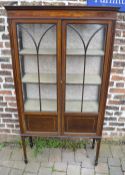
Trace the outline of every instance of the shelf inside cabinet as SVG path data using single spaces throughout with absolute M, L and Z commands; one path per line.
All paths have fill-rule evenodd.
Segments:
M 40 74 L 40 82 L 43 83 L 56 83 L 56 74 L 55 74 L 44 73 Z M 38 74 L 36 73 L 32 73 L 28 74 L 25 74 L 22 79 L 22 82 L 25 83 L 38 83 Z
M 45 100 L 45 99 L 41 101 L 42 111 L 57 111 L 57 104 L 56 100 L 51 100 L 53 99 Z M 26 99 L 25 106 L 25 110 L 28 111 L 38 111 L 39 113 L 40 109 L 40 103 L 38 99 L 28 99 L 27 101 Z
M 67 74 L 66 79 L 67 79 L 66 82 L 68 84 L 83 84 L 83 75 L 79 74 Z M 85 77 L 85 84 L 97 84 L 95 85 L 101 84 L 101 79 L 100 75 L 94 75 L 86 74 Z
M 39 55 L 56 55 L 56 49 L 48 48 L 42 48 L 41 50 L 40 48 Z M 32 48 L 26 48 L 19 51 L 20 56 L 21 55 L 36 55 L 37 54 L 36 49 Z
M 79 100 L 66 100 L 66 104 L 65 111 L 68 112 L 81 112 L 81 101 Z M 42 111 L 57 111 L 57 101 L 52 99 L 46 99 L 48 100 L 43 99 L 41 102 L 42 106 Z M 40 111 L 40 104 L 38 99 L 28 99 L 27 101 L 26 99 L 25 106 L 25 110 L 28 111 Z M 98 112 L 98 102 L 96 101 L 84 101 L 83 104 L 83 112 Z
M 84 51 L 83 48 L 77 48 L 79 49 L 74 48 L 70 48 L 68 49 L 67 50 L 66 56 L 67 55 L 72 55 L 70 56 L 80 55 L 84 55 Z M 56 55 L 56 49 L 50 48 L 43 48 L 39 51 L 39 55 Z M 37 53 L 35 49 L 31 48 L 29 48 L 25 49 L 27 48 L 23 49 L 19 51 L 20 55 L 36 55 Z M 104 51 L 102 50 L 98 50 L 90 49 L 87 51 L 87 55 L 90 56 L 104 56 Z
M 83 75 L 81 74 L 67 74 L 66 79 L 66 84 L 82 84 L 83 82 Z M 50 83 L 55 84 L 56 82 L 56 74 L 53 73 L 49 74 L 51 73 L 43 73 L 41 74 L 40 75 L 40 82 L 43 83 Z M 101 84 L 101 79 L 100 75 L 94 75 L 86 74 L 85 77 L 85 84 L 93 84 L 97 85 Z M 22 82 L 25 83 L 38 83 L 38 75 L 39 74 L 35 73 L 30 74 L 32 73 L 28 74 L 30 73 L 26 74 L 25 74 L 22 79 Z
M 74 111 L 78 112 L 81 112 L 81 102 L 80 100 L 67 100 L 66 103 L 66 107 L 65 111 L 68 112 L 76 112 Z M 98 112 L 98 102 L 96 101 L 83 101 L 83 111 L 82 112 Z

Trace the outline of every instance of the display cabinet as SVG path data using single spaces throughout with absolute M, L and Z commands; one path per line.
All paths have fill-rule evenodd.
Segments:
M 115 24 L 117 8 L 109 8 L 105 7 L 101 8 L 89 7 L 56 7 L 10 6 L 6 6 L 8 17 L 10 35 L 12 56 L 13 68 L 17 101 L 21 135 L 25 161 L 27 164 L 27 159 L 25 142 L 25 138 L 29 136 L 31 147 L 32 145 L 32 136 L 73 137 L 83 137 L 93 139 L 92 147 L 94 147 L 96 140 L 97 142 L 96 157 L 95 162 L 97 165 L 101 140 L 107 93 L 110 72 Z

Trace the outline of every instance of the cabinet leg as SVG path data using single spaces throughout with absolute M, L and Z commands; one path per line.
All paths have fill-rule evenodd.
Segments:
M 26 148 L 25 137 L 23 136 L 21 137 L 22 141 L 22 145 L 24 156 L 24 161 L 26 165 L 28 162 L 27 157 Z
M 30 147 L 33 148 L 33 140 L 31 136 L 29 138 Z
M 96 139 L 93 139 L 92 145 L 92 149 L 94 149 L 95 145 L 95 143 Z
M 99 153 L 100 149 L 101 139 L 97 139 L 97 143 L 96 154 L 95 163 L 95 167 L 98 163 L 98 161 Z

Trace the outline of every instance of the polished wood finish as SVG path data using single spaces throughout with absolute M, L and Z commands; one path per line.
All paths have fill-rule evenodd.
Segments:
M 69 11 L 73 10 L 77 10 L 92 11 L 97 11 L 95 12 L 100 11 L 109 11 L 107 12 L 111 11 L 115 11 L 117 12 L 119 8 L 117 7 L 96 7 L 88 6 L 90 7 L 84 6 L 5 6 L 5 7 L 7 11 L 11 11 L 16 10 L 16 11 L 21 10 L 47 10 L 45 11 L 50 10 L 71 10 Z
M 79 116 L 75 117 L 69 116 L 64 116 L 64 132 L 80 133 L 84 132 L 87 133 L 92 133 L 96 132 L 97 119 L 97 115 L 96 117 L 92 116 L 93 117 L 84 116 L 85 115 L 78 117 Z
M 53 18 L 60 19 L 58 18 L 64 19 L 68 18 L 72 19 L 76 18 L 77 19 L 97 19 L 105 19 L 109 20 L 110 19 L 115 20 L 116 18 L 116 10 L 117 12 L 119 8 L 111 7 L 94 7 L 76 6 L 78 7 L 73 6 L 67 7 L 69 6 L 62 6 L 57 7 L 53 6 L 39 6 L 41 7 L 35 6 L 25 6 L 27 7 L 21 6 L 7 6 L 4 8 L 6 8 L 8 15 L 9 18 L 14 18 L 18 19 L 23 18 L 29 18 L 27 19 L 34 18 L 41 18 L 48 19 Z
M 30 116 L 30 115 L 28 116 L 24 116 L 26 117 L 25 122 L 26 120 L 26 127 L 28 131 L 34 131 L 49 132 L 57 132 L 57 117 L 55 116 L 56 117 L 42 116 L 44 115 L 40 116 L 36 116 L 38 115 Z
M 97 148 L 96 151 L 97 149 L 96 153 L 95 164 L 95 167 L 98 163 L 99 152 L 101 143 L 101 139 L 97 139 L 96 142 L 97 140 Z
M 11 46 L 13 69 L 15 86 L 19 118 L 20 127 L 22 139 L 22 144 L 24 152 L 24 157 L 26 164 L 27 162 L 25 139 L 26 136 L 30 136 L 30 142 L 32 147 L 32 140 L 31 136 L 49 136 L 68 137 L 66 136 L 76 137 L 81 136 L 79 137 L 94 138 L 92 148 L 95 144 L 95 140 L 97 140 L 97 145 L 96 162 L 97 164 L 98 159 L 103 125 L 105 109 L 109 80 L 110 71 L 113 45 L 115 26 L 116 12 L 119 8 L 95 7 L 51 7 L 42 7 L 26 6 L 28 7 L 20 6 L 21 7 L 13 6 L 6 6 L 8 17 L 10 37 L 11 39 Z M 101 85 L 101 89 L 99 105 L 99 111 L 90 113 L 91 112 L 65 112 L 65 106 L 66 68 L 66 48 L 67 30 L 66 32 L 67 24 L 101 24 L 106 26 L 105 51 L 104 55 L 102 80 Z M 57 112 L 25 112 L 24 108 L 22 87 L 19 56 L 18 45 L 17 31 L 16 26 L 18 23 L 23 24 L 23 23 L 38 24 L 56 24 L 56 28 L 57 48 L 56 53 L 57 83 Z M 104 54 L 101 52 L 102 56 Z

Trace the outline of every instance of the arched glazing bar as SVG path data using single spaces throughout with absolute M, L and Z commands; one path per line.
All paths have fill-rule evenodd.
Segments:
M 83 110 L 83 104 L 84 90 L 85 77 L 86 67 L 86 61 L 88 48 L 92 40 L 97 33 L 101 30 L 105 28 L 105 26 L 103 26 L 96 30 L 90 37 L 87 43 L 85 45 L 85 42 L 81 34 L 80 33 L 73 25 L 69 24 L 68 25 L 69 29 L 70 28 L 78 35 L 82 42 L 84 50 L 84 60 L 83 75 L 82 88 L 82 92 L 81 107 L 81 113 Z
M 38 43 L 36 41 L 33 35 L 29 32 L 27 28 L 26 28 L 20 24 L 18 24 L 19 28 L 19 32 L 20 31 L 24 30 L 30 37 L 32 41 L 34 44 L 36 50 L 37 60 L 38 74 L 38 78 L 39 92 L 39 98 L 40 110 L 41 113 L 42 109 L 42 99 L 41 95 L 40 80 L 40 73 L 39 58 L 39 53 L 40 47 L 42 40 L 48 31 L 54 27 L 55 26 L 57 25 L 55 24 L 54 24 L 47 28 L 42 35 L 39 40 Z

